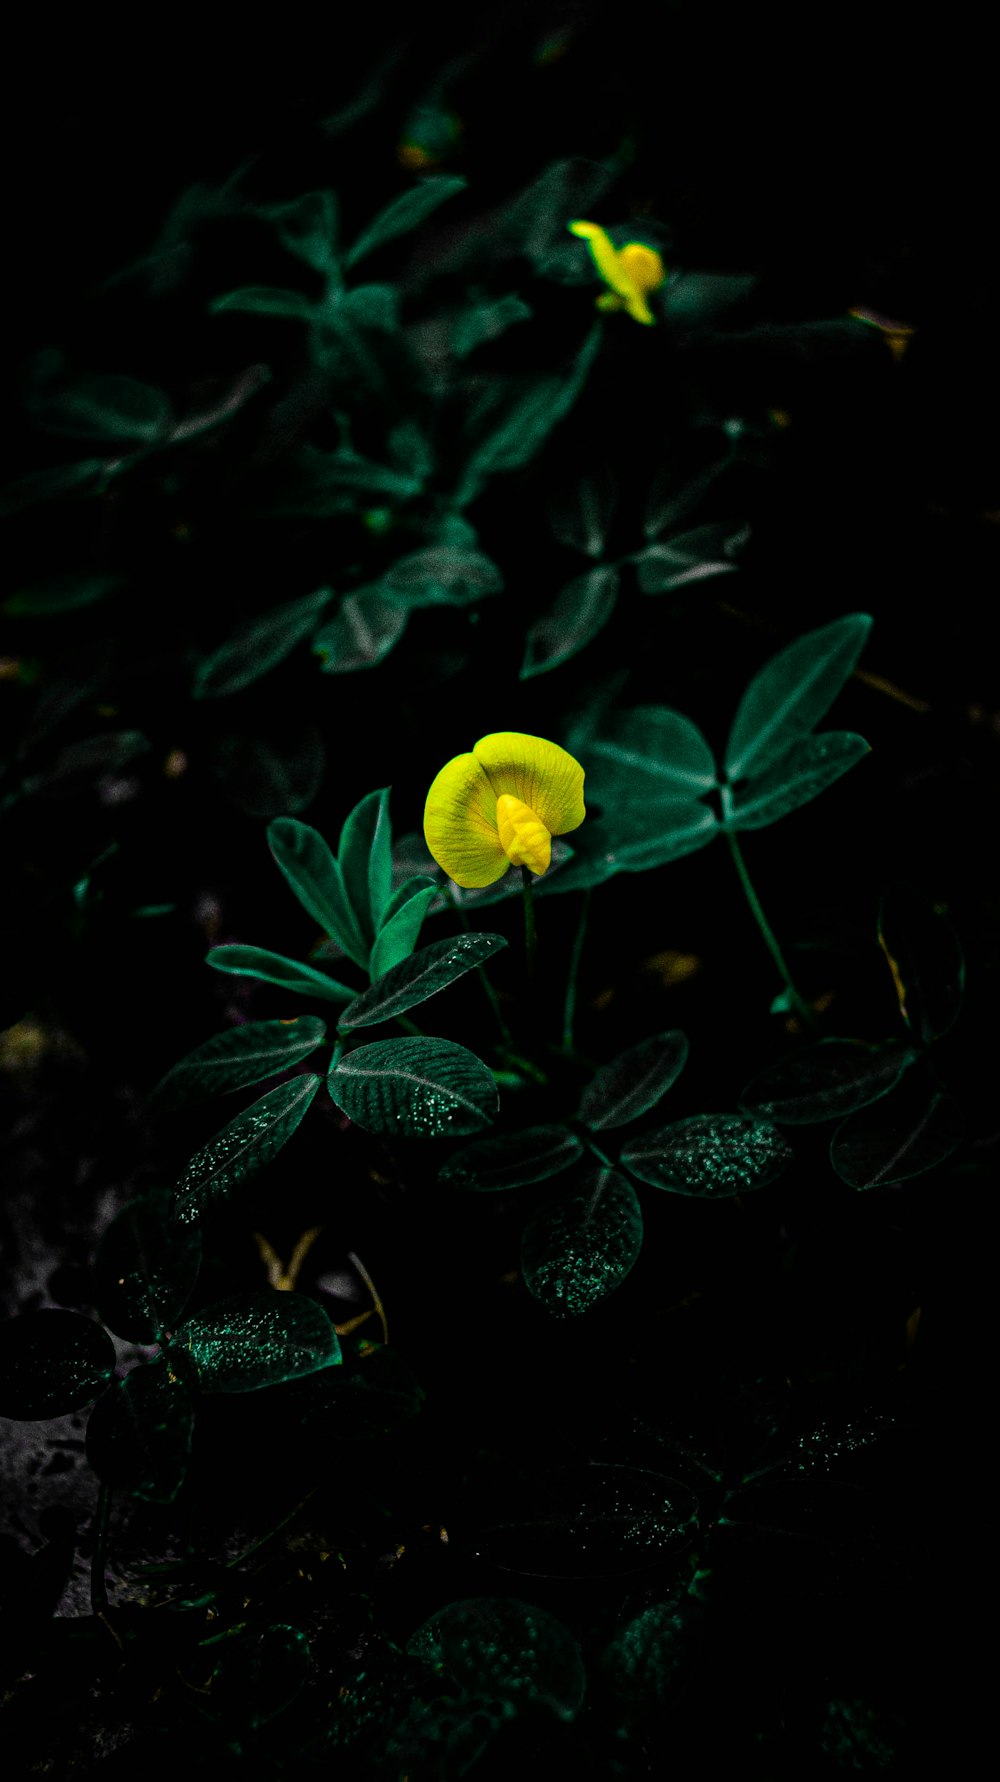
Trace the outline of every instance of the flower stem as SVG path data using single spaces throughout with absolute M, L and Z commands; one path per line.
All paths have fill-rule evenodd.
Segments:
M 485 968 L 481 965 L 476 967 L 476 973 L 491 1007 L 504 1042 L 511 1041 L 511 1031 L 501 1011 L 498 998 Z M 445 879 L 444 888 L 465 932 L 469 932 L 471 927 L 468 916 L 455 897 L 450 880 Z
M 731 831 L 726 831 L 726 840 L 751 911 L 787 990 L 789 1000 L 798 1015 L 812 1028 L 816 1025 L 815 1013 L 798 991 L 776 937 L 767 920 L 751 879 L 740 847 L 735 834 Z
M 579 968 L 588 924 L 591 890 L 588 886 L 583 893 L 580 914 L 572 950 L 567 981 L 564 1010 L 562 1043 L 564 1051 L 573 1052 L 573 1035 Z
M 529 867 L 521 866 L 524 920 L 524 940 L 527 984 L 531 985 L 534 979 L 536 958 L 536 931 L 532 880 Z

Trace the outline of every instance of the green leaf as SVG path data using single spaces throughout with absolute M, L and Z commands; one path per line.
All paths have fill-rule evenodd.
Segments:
M 460 1136 L 483 1129 L 495 1119 L 500 1101 L 492 1074 L 473 1052 L 451 1041 L 431 1037 L 395 1039 L 372 1043 L 345 1056 L 326 1079 L 333 1102 L 355 1123 L 369 1131 L 418 1137 Z
M 270 1723 L 284 1712 L 298 1696 L 311 1675 L 310 1643 L 299 1629 L 287 1624 L 275 1624 L 262 1628 L 241 1624 L 201 1643 L 207 1647 L 220 1644 L 221 1654 L 209 1681 L 211 1707 L 231 1721 L 254 1728 Z
M 72 743 L 61 749 L 50 766 L 23 780 L 24 794 L 49 799 L 70 798 L 98 788 L 103 777 L 117 774 L 139 756 L 148 752 L 150 745 L 147 738 L 139 731 L 120 731 L 101 734 Z
M 878 940 L 891 971 L 903 1020 L 918 1041 L 926 1046 L 950 1031 L 960 1011 L 964 994 L 965 962 L 960 942 L 946 915 L 918 888 L 899 882 L 888 889 L 881 901 L 878 922 Z
M 696 510 L 709 490 L 728 467 L 729 458 L 723 457 L 709 465 L 689 481 L 678 486 L 677 472 L 672 465 L 662 464 L 654 475 L 647 501 L 643 524 L 644 535 L 651 541 L 668 529 L 674 530 Z
M 482 552 L 445 545 L 437 545 L 417 551 L 397 561 L 384 575 L 382 585 L 393 596 L 403 601 L 408 608 L 420 608 L 441 605 L 468 606 L 503 589 L 504 577 L 496 563 Z
M 838 1176 L 856 1190 L 866 1190 L 901 1182 L 934 1169 L 955 1151 L 964 1136 L 965 1125 L 961 1110 L 952 1095 L 937 1087 L 922 1069 L 910 1071 L 889 1094 L 849 1115 L 838 1127 L 831 1142 L 830 1161 Z
M 328 276 L 336 271 L 337 263 L 335 250 L 338 208 L 336 196 L 331 190 L 316 190 L 287 202 L 261 206 L 258 214 L 274 226 L 284 247 L 322 276 Z
M 664 706 L 643 706 L 616 713 L 586 746 L 585 759 L 589 795 L 615 803 L 627 796 L 629 805 L 658 804 L 666 800 L 689 799 L 713 789 L 717 780 L 715 759 L 711 747 L 697 726 L 681 713 Z
M 338 857 L 346 893 L 359 928 L 369 947 L 374 940 L 392 894 L 391 826 L 388 808 L 389 788 L 384 788 L 366 795 L 354 808 L 345 821 L 340 835 Z
M 535 456 L 559 421 L 569 412 L 581 392 L 599 348 L 601 330 L 596 327 L 591 330 L 568 373 L 536 376 L 516 384 L 508 377 L 500 380 L 476 425 L 476 434 L 454 502 L 458 508 L 469 504 L 489 476 L 520 468 Z
M 644 1467 L 592 1462 L 559 1469 L 541 1477 L 534 1466 L 522 1488 L 505 1486 L 494 1518 L 477 1532 L 477 1557 L 503 1570 L 554 1578 L 585 1578 L 620 1575 L 657 1565 L 690 1546 L 698 1507 L 694 1494 L 681 1482 Z
M 581 1140 L 566 1125 L 552 1124 L 525 1129 L 519 1132 L 492 1136 L 462 1148 L 447 1161 L 439 1172 L 439 1181 L 453 1187 L 478 1192 L 503 1191 L 547 1179 L 570 1167 L 585 1152 Z
M 95 1406 L 86 1429 L 86 1458 L 102 1483 L 143 1501 L 168 1504 L 175 1499 L 185 1477 L 191 1447 L 193 1412 L 188 1392 L 165 1358 L 134 1368 L 124 1380 L 116 1380 Z
M 34 418 L 50 432 L 104 441 L 124 441 L 148 446 L 164 439 L 169 432 L 172 418 L 170 401 L 162 390 L 130 377 L 118 374 L 85 374 L 59 393 L 35 398 L 30 405 Z
M 8 597 L 2 609 L 9 616 L 46 616 L 59 614 L 95 604 L 125 583 L 126 577 L 119 574 L 94 574 L 90 575 L 62 575 L 49 578 L 35 586 L 23 589 Z
M 854 612 L 800 637 L 771 659 L 750 682 L 742 697 L 729 733 L 724 766 L 731 780 L 763 774 L 821 721 L 852 673 L 872 625 L 871 616 Z
M 194 1364 L 198 1389 L 203 1393 L 238 1393 L 258 1390 L 338 1364 L 341 1358 L 339 1338 L 323 1307 L 304 1294 L 273 1289 L 241 1294 L 204 1310 L 186 1321 L 173 1340 L 171 1356 L 179 1349 L 187 1352 Z
M 228 1197 L 233 1188 L 263 1169 L 292 1137 L 319 1088 L 320 1078 L 312 1074 L 302 1074 L 273 1088 L 246 1109 L 202 1147 L 189 1162 L 173 1193 L 173 1215 L 183 1224 L 194 1223 L 207 1209 Z
M 95 1302 L 104 1322 L 121 1337 L 137 1343 L 158 1342 L 176 1322 L 192 1292 L 200 1269 L 202 1250 L 201 1231 L 179 1226 L 172 1216 L 170 1192 L 159 1192 L 137 1198 L 123 1209 L 105 1230 L 98 1247 L 94 1265 Z
M 643 1239 L 642 1213 L 635 1190 L 623 1175 L 612 1169 L 597 1167 L 590 1170 L 573 1188 L 549 1199 L 534 1214 L 523 1233 L 521 1259 L 524 1280 L 531 1293 L 552 1312 L 561 1316 L 580 1316 L 620 1285 L 638 1259 Z
M 321 658 L 323 672 L 336 674 L 351 673 L 375 667 L 389 655 L 403 637 L 409 618 L 408 607 L 397 598 L 383 591 L 381 585 L 373 585 L 356 591 L 344 597 L 334 615 L 313 638 L 312 652 Z
M 437 890 L 436 881 L 421 875 L 406 881 L 392 896 L 371 952 L 369 967 L 372 980 L 380 979 L 412 954 L 425 916 Z
M 382 499 L 406 501 L 421 491 L 422 481 L 409 470 L 403 470 L 371 461 L 345 446 L 331 452 L 304 445 L 291 461 L 287 482 L 268 500 L 265 510 L 269 515 L 325 518 L 345 512 L 354 512 L 359 505 Z
M 552 604 L 528 629 L 519 677 L 522 681 L 553 669 L 577 654 L 598 635 L 610 618 L 615 608 L 620 581 L 619 571 L 614 567 L 601 565 L 574 579 L 560 590 Z
M 311 633 L 317 620 L 332 598 L 332 589 L 322 588 L 314 593 L 270 610 L 237 629 L 227 641 L 198 665 L 193 684 L 193 695 L 197 700 L 228 696 L 257 681 L 287 657 L 293 649 Z
M 316 302 L 302 293 L 291 289 L 260 286 L 253 286 L 236 289 L 209 302 L 210 314 L 238 312 L 308 321 L 313 319 L 316 309 Z
M 666 320 L 688 327 L 714 328 L 733 310 L 745 305 L 758 283 L 757 275 L 751 274 L 711 273 L 691 271 L 672 274 L 665 289 Z
M 841 1117 L 885 1095 L 917 1056 L 912 1049 L 895 1043 L 871 1045 L 859 1041 L 831 1037 L 807 1046 L 771 1064 L 753 1078 L 738 1100 L 742 1111 L 780 1124 L 805 1125 Z
M 597 885 L 620 872 L 637 872 L 655 869 L 708 844 L 720 830 L 720 824 L 709 806 L 692 799 L 668 801 L 629 813 L 621 811 L 589 823 L 588 848 L 581 847 L 568 862 L 545 875 L 537 888 L 538 894 L 567 892 Z M 620 836 L 615 833 L 617 823 L 634 825 Z M 648 834 L 635 833 L 640 823 L 648 829 Z
M 533 312 L 527 303 L 513 293 L 506 293 L 496 298 L 470 305 L 456 312 L 450 319 L 448 334 L 448 347 L 456 358 L 465 358 L 479 346 L 500 336 L 511 325 L 531 318 Z
M 157 1112 L 168 1111 L 192 1101 L 246 1087 L 293 1067 L 315 1050 L 325 1037 L 326 1025 L 319 1017 L 301 1016 L 293 1020 L 266 1020 L 246 1023 L 215 1035 L 191 1052 L 168 1071 L 151 1093 L 150 1106 Z
M 599 1131 L 618 1127 L 639 1118 L 654 1106 L 679 1077 L 688 1057 L 689 1041 L 680 1030 L 670 1030 L 645 1040 L 630 1048 L 602 1067 L 583 1093 L 577 1117 L 592 1129 Z
M 32 505 L 78 490 L 84 491 L 87 484 L 95 484 L 105 469 L 105 459 L 97 458 L 29 473 L 5 485 L 0 493 L 0 516 L 9 517 Z
M 565 1722 L 573 1719 L 584 1701 L 586 1676 L 579 1645 L 566 1628 L 547 1611 L 509 1597 L 481 1597 L 451 1603 L 436 1611 L 407 1641 L 407 1654 L 427 1665 L 465 1695 L 473 1695 L 519 1707 L 527 1702 L 544 1706 Z
M 646 1183 L 677 1193 L 708 1198 L 723 1198 L 744 1194 L 765 1186 L 783 1172 L 793 1160 L 793 1153 L 781 1133 L 769 1122 L 747 1115 L 725 1113 L 696 1115 L 637 1138 L 621 1153 L 621 1163 Z
M 110 1338 L 100 1325 L 72 1311 L 46 1309 L 26 1313 L 0 1325 L 0 1416 L 22 1421 L 36 1421 L 65 1415 L 82 1407 L 104 1389 L 115 1366 L 115 1350 Z
M 737 565 L 734 559 L 749 536 L 749 529 L 732 524 L 710 523 L 650 545 L 635 558 L 639 590 L 644 594 L 653 595 L 674 591 L 735 570 Z
M 596 560 L 603 552 L 618 499 L 618 485 L 613 473 L 606 465 L 582 478 L 571 491 L 561 494 L 549 502 L 547 515 L 552 532 L 559 542 Z
M 318 830 L 296 819 L 282 817 L 270 822 L 267 833 L 268 845 L 275 861 L 301 905 L 328 935 L 332 936 L 348 956 L 363 969 L 367 969 L 368 948 L 348 899 L 339 862 Z
M 206 962 L 217 970 L 233 974 L 250 976 L 294 993 L 339 1003 L 350 1000 L 356 993 L 319 970 L 268 950 L 249 945 L 227 944 L 212 949 L 206 957 Z
M 349 268 L 356 264 L 362 257 L 391 240 L 417 227 L 443 202 L 465 188 L 465 179 L 454 175 L 440 175 L 425 179 L 420 184 L 401 194 L 380 211 L 356 240 L 344 259 Z
M 732 794 L 732 810 L 724 826 L 734 830 L 755 829 L 767 826 L 812 800 L 838 779 L 871 750 L 865 738 L 850 732 L 827 731 L 803 738 L 759 777 L 755 776 Z
M 489 933 L 466 933 L 456 937 L 427 945 L 401 961 L 372 984 L 371 988 L 355 999 L 342 1013 L 339 1024 L 341 1029 L 364 1027 L 392 1019 L 436 994 L 469 971 L 480 966 L 508 944 L 503 936 Z
M 647 1719 L 651 1712 L 670 1710 L 688 1683 L 699 1655 L 706 1608 L 702 1593 L 705 1586 L 699 1581 L 698 1588 L 681 1589 L 667 1600 L 649 1605 L 622 1626 L 604 1653 L 603 1666 L 619 1717 L 624 1717 L 626 1730 Z

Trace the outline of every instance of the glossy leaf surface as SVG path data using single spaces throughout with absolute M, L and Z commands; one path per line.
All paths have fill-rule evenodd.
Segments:
M 727 829 L 748 830 L 767 826 L 812 800 L 870 752 L 870 744 L 856 733 L 828 731 L 801 739 L 763 774 L 748 781 L 733 796 L 732 812 L 726 823 Z
M 621 1126 L 640 1117 L 654 1106 L 679 1077 L 688 1057 L 689 1045 L 686 1036 L 678 1030 L 671 1030 L 638 1043 L 602 1067 L 584 1092 L 578 1110 L 578 1118 L 594 1130 L 604 1130 Z
M 94 1267 L 94 1285 L 97 1305 L 104 1322 L 119 1336 L 138 1343 L 156 1342 L 173 1326 L 190 1298 L 201 1266 L 202 1241 L 199 1229 L 179 1225 L 172 1215 L 172 1196 L 166 1192 L 140 1197 L 124 1208 L 105 1230 L 97 1250 Z
M 398 887 L 386 908 L 381 926 L 371 950 L 369 970 L 372 981 L 379 979 L 412 955 L 425 916 L 437 892 L 436 882 L 427 876 L 417 875 Z
M 236 975 L 250 976 L 298 995 L 339 1003 L 350 1000 L 354 992 L 319 970 L 269 950 L 241 944 L 227 944 L 211 949 L 205 960 L 215 969 Z
M 722 1113 L 695 1115 L 637 1139 L 622 1152 L 621 1163 L 651 1185 L 682 1194 L 715 1199 L 744 1194 L 763 1187 L 783 1172 L 792 1160 L 791 1148 L 774 1125 L 748 1115 Z
M 332 597 L 332 589 L 324 588 L 305 597 L 271 609 L 241 627 L 215 651 L 201 662 L 195 676 L 192 695 L 197 699 L 212 699 L 230 695 L 255 682 L 277 665 L 312 632 L 320 616 Z
M 335 939 L 352 960 L 363 968 L 367 966 L 368 950 L 359 925 L 347 896 L 340 865 L 323 836 L 314 828 L 295 818 L 277 818 L 268 826 L 267 837 L 271 854 L 299 902 L 326 933 Z
M 831 1164 L 839 1177 L 857 1190 L 867 1190 L 902 1182 L 936 1168 L 955 1152 L 965 1133 L 965 1121 L 955 1098 L 937 1086 L 921 1067 L 910 1072 L 890 1094 L 848 1116 L 834 1134 L 830 1149 Z
M 598 635 L 611 617 L 616 604 L 620 580 L 619 570 L 612 566 L 599 566 L 567 583 L 560 591 L 552 604 L 528 629 L 519 679 L 525 680 L 554 669 L 577 654 Z
M 550 1612 L 508 1597 L 485 1597 L 453 1602 L 436 1611 L 407 1641 L 408 1654 L 426 1663 L 462 1691 L 520 1706 L 526 1700 L 546 1706 L 564 1720 L 572 1720 L 584 1700 L 586 1677 L 578 1642 Z
M 869 615 L 855 612 L 805 634 L 776 655 L 754 676 L 743 695 L 734 718 L 726 748 L 725 766 L 731 780 L 761 775 L 821 721 L 853 671 L 873 622 Z
M 790 1054 L 768 1066 L 751 1080 L 739 1098 L 742 1111 L 780 1124 L 805 1125 L 842 1117 L 887 1093 L 916 1055 L 910 1048 L 895 1044 L 869 1045 L 849 1039 L 829 1038 Z
M 392 1019 L 436 994 L 469 971 L 483 964 L 508 944 L 501 935 L 466 933 L 422 948 L 405 958 L 373 983 L 371 987 L 343 1010 L 339 1024 L 342 1029 L 362 1027 Z
M 370 1131 L 421 1137 L 459 1136 L 486 1128 L 495 1118 L 500 1103 L 493 1075 L 476 1055 L 461 1045 L 440 1038 L 405 1038 L 375 1042 L 351 1053 L 329 1072 L 328 1085 L 333 1102 L 357 1124 Z
M 215 1305 L 187 1320 L 175 1337 L 173 1349 L 182 1348 L 194 1364 L 198 1388 L 202 1393 L 233 1393 L 257 1390 L 306 1375 L 340 1362 L 340 1340 L 326 1312 L 313 1299 L 296 1292 L 267 1290 L 242 1294 Z
M 515 1133 L 503 1134 L 476 1141 L 454 1154 L 439 1172 L 439 1180 L 453 1187 L 476 1192 L 502 1191 L 547 1179 L 570 1167 L 585 1152 L 582 1142 L 568 1126 L 553 1124 L 529 1128 Z
M 192 1157 L 173 1192 L 173 1214 L 183 1225 L 195 1222 L 207 1208 L 228 1197 L 234 1188 L 264 1167 L 292 1137 L 311 1103 L 320 1084 L 320 1077 L 305 1073 L 275 1087 L 239 1115 Z
M 195 1100 L 249 1086 L 296 1065 L 312 1053 L 325 1037 L 326 1023 L 317 1016 L 300 1016 L 293 1020 L 273 1020 L 249 1022 L 216 1035 L 184 1057 L 159 1081 L 150 1098 L 155 1111 L 166 1111 Z
M 505 1570 L 532 1576 L 580 1578 L 626 1574 L 672 1556 L 690 1545 L 697 1499 L 681 1482 L 655 1471 L 630 1465 L 595 1462 L 563 1468 L 508 1489 L 487 1515 L 473 1542 L 476 1555 Z
M 523 1233 L 521 1259 L 524 1280 L 532 1294 L 557 1316 L 580 1316 L 619 1286 L 636 1261 L 642 1246 L 643 1228 L 641 1208 L 634 1188 L 621 1173 L 598 1166 L 567 1188 L 547 1199 L 534 1213 Z

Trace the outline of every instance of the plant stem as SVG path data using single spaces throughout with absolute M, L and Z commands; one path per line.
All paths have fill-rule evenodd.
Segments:
M 751 911 L 787 990 L 789 999 L 797 1014 L 812 1028 L 816 1025 L 815 1013 L 799 992 L 795 984 L 776 937 L 768 922 L 752 882 L 740 847 L 735 834 L 731 831 L 726 831 L 726 840 Z
M 583 893 L 580 914 L 569 965 L 564 1010 L 562 1043 L 565 1051 L 573 1052 L 573 1034 L 579 969 L 588 923 L 591 891 L 588 886 Z
M 511 1032 L 501 1011 L 498 998 L 484 967 L 480 965 L 475 970 L 491 1007 L 499 1028 L 503 1040 L 508 1043 L 511 1039 Z M 465 932 L 469 932 L 471 927 L 468 916 L 455 897 L 450 881 L 445 880 L 445 890 Z
M 527 984 L 531 985 L 534 979 L 536 956 L 536 932 L 532 880 L 529 867 L 521 866 L 524 919 L 524 940 Z

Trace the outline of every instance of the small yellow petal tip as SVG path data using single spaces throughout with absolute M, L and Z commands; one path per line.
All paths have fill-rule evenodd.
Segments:
M 548 870 L 551 858 L 551 833 L 527 804 L 508 794 L 502 794 L 497 801 L 497 822 L 500 842 L 511 863 L 516 866 L 525 866 L 533 873 L 540 876 Z

